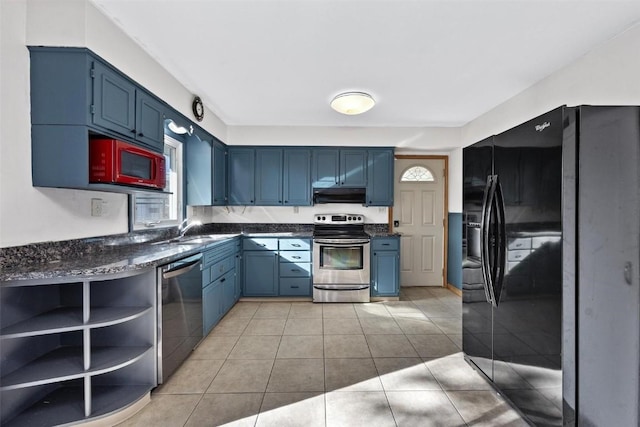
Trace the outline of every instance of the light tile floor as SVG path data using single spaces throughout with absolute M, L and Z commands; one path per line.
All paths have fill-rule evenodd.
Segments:
M 461 303 L 459 297 L 444 288 L 403 288 L 400 301 L 360 304 L 315 304 L 308 302 L 241 302 L 235 305 L 166 384 L 153 390 L 151 403 L 120 426 L 267 426 L 280 427 L 295 426 L 344 427 L 367 426 L 524 426 L 529 425 L 463 359 L 461 351 Z

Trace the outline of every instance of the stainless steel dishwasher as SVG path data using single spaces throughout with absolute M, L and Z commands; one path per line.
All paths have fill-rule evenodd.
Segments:
M 202 297 L 202 254 L 196 254 L 158 268 L 157 302 L 158 328 L 157 342 L 158 384 L 162 384 L 178 367 L 203 338 Z

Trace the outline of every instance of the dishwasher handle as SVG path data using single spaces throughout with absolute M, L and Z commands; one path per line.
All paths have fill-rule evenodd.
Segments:
M 198 259 L 193 261 L 186 264 L 181 265 L 178 267 L 167 271 L 162 273 L 163 279 L 167 279 L 175 277 L 183 274 L 190 271 L 196 267 L 202 260 Z

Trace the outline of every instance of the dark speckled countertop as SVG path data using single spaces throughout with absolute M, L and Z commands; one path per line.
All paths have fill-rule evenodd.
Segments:
M 71 278 L 83 279 L 97 276 L 130 272 L 153 268 L 202 251 L 212 247 L 223 241 L 237 236 L 260 237 L 275 237 L 312 238 L 312 225 L 304 224 L 225 224 L 222 228 L 218 225 L 207 224 L 198 230 L 199 234 L 186 236 L 199 241 L 195 242 L 158 243 L 175 237 L 175 231 L 152 231 L 58 242 L 48 242 L 0 249 L 0 287 L 23 281 L 30 281 L 46 283 L 67 281 Z M 386 224 L 367 224 L 364 229 L 373 237 L 397 236 L 397 233 L 389 233 Z
M 0 273 L 0 280 L 3 285 L 18 281 L 29 280 L 49 280 L 54 279 L 65 280 L 71 277 L 88 278 L 99 275 L 105 275 L 153 268 L 202 251 L 221 242 L 240 235 L 239 234 L 208 235 L 201 243 L 195 244 L 169 243 L 154 244 L 150 243 L 132 244 L 113 246 L 101 251 L 89 251 L 79 256 L 73 256 L 57 258 L 47 262 L 33 263 L 17 263 L 4 267 Z
M 28 280 L 40 280 L 45 281 L 55 279 L 64 281 L 71 277 L 75 277 L 79 279 L 101 275 L 114 274 L 153 268 L 202 251 L 213 247 L 219 243 L 238 236 L 284 238 L 282 237 L 311 238 L 312 232 L 256 232 L 252 233 L 230 233 L 187 236 L 190 240 L 172 243 L 152 242 L 112 245 L 97 251 L 86 250 L 79 254 L 75 252 L 62 256 L 52 256 L 50 261 L 40 262 L 29 262 L 29 258 L 25 257 L 23 262 L 17 261 L 10 265 L 5 265 L 0 272 L 0 281 L 4 285 L 9 285 L 13 282 Z M 196 238 L 198 243 L 187 243 Z

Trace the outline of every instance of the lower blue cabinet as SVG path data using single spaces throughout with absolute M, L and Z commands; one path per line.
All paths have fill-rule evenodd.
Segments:
M 223 288 L 222 284 L 216 281 L 203 288 L 203 319 L 204 335 L 206 336 L 222 317 L 221 304 L 223 297 Z
M 203 269 L 202 273 L 203 289 L 203 321 L 204 335 L 207 335 L 210 331 L 231 308 L 240 297 L 240 267 L 241 263 L 240 244 L 240 239 L 234 239 L 230 241 L 226 241 L 203 253 Z
M 277 285 L 278 281 L 278 255 L 277 251 L 264 250 L 244 251 L 244 281 L 243 296 L 278 296 L 278 291 Z
M 371 296 L 378 297 L 399 296 L 399 285 L 400 281 L 399 266 L 399 237 L 382 237 L 372 239 L 371 266 Z

